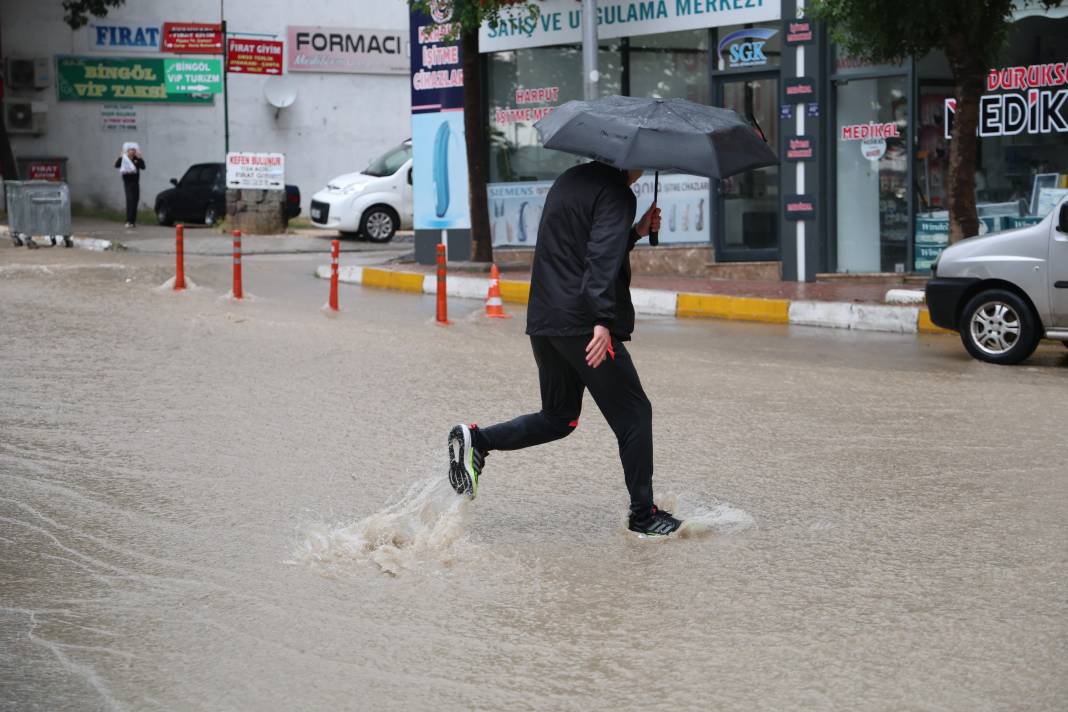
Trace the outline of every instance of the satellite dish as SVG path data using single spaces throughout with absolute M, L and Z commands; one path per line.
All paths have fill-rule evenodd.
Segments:
M 277 77 L 275 78 L 269 78 L 264 85 L 264 95 L 267 103 L 276 108 L 275 116 L 277 119 L 280 109 L 288 107 L 294 103 L 298 94 L 297 88 L 294 82 L 287 77 Z

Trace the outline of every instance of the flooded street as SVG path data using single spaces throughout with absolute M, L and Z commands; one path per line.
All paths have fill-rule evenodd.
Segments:
M 521 309 L 508 321 L 482 319 L 478 301 L 450 301 L 451 328 L 435 327 L 433 297 L 342 286 L 340 316 L 323 314 L 327 283 L 311 276 L 322 254 L 246 258 L 244 304 L 226 300 L 230 269 L 225 259 L 191 258 L 187 272 L 199 287 L 181 295 L 157 289 L 174 271 L 166 256 L 9 248 L 0 257 L 0 710 L 1064 710 L 1068 704 L 1068 348 L 1047 343 L 1022 367 L 994 367 L 969 359 L 956 338 L 871 334 L 712 321 L 640 320 L 631 350 L 654 409 L 657 499 L 695 522 L 686 538 L 642 541 L 625 531 L 626 494 L 613 436 L 588 396 L 579 430 L 564 441 L 527 451 L 490 454 L 475 502 L 457 500 L 446 483 L 446 434 L 455 421 L 490 423 L 538 408 L 537 380 Z

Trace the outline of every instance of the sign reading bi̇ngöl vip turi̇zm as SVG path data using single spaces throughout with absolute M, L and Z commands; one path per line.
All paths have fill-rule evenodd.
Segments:
M 226 187 L 233 189 L 253 189 L 284 190 L 284 155 L 280 153 L 264 153 L 232 152 L 226 156 Z
M 220 59 L 183 59 L 165 59 L 164 64 L 166 88 L 168 94 L 213 94 L 220 93 L 222 89 L 222 63 Z

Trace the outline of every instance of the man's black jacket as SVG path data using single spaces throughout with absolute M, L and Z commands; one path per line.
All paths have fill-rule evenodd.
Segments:
M 564 336 L 591 335 L 595 324 L 605 325 L 616 338 L 627 340 L 634 328 L 634 311 L 630 294 L 630 269 L 628 253 L 639 237 L 632 229 L 636 208 L 636 199 L 627 182 L 626 173 L 602 163 L 591 162 L 570 168 L 555 181 L 547 196 L 539 227 L 533 263 L 526 331 L 527 335 Z

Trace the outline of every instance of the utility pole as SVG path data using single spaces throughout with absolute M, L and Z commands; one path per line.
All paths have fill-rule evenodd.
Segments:
M 225 18 L 224 4 L 225 0 L 220 0 L 220 20 L 222 40 L 222 82 L 224 109 L 224 156 L 229 153 L 229 132 L 228 99 L 228 51 L 227 24 Z
M 598 32 L 597 23 L 596 0 L 582 0 L 582 41 L 584 99 L 588 101 L 597 99 L 599 95 L 598 47 Z

